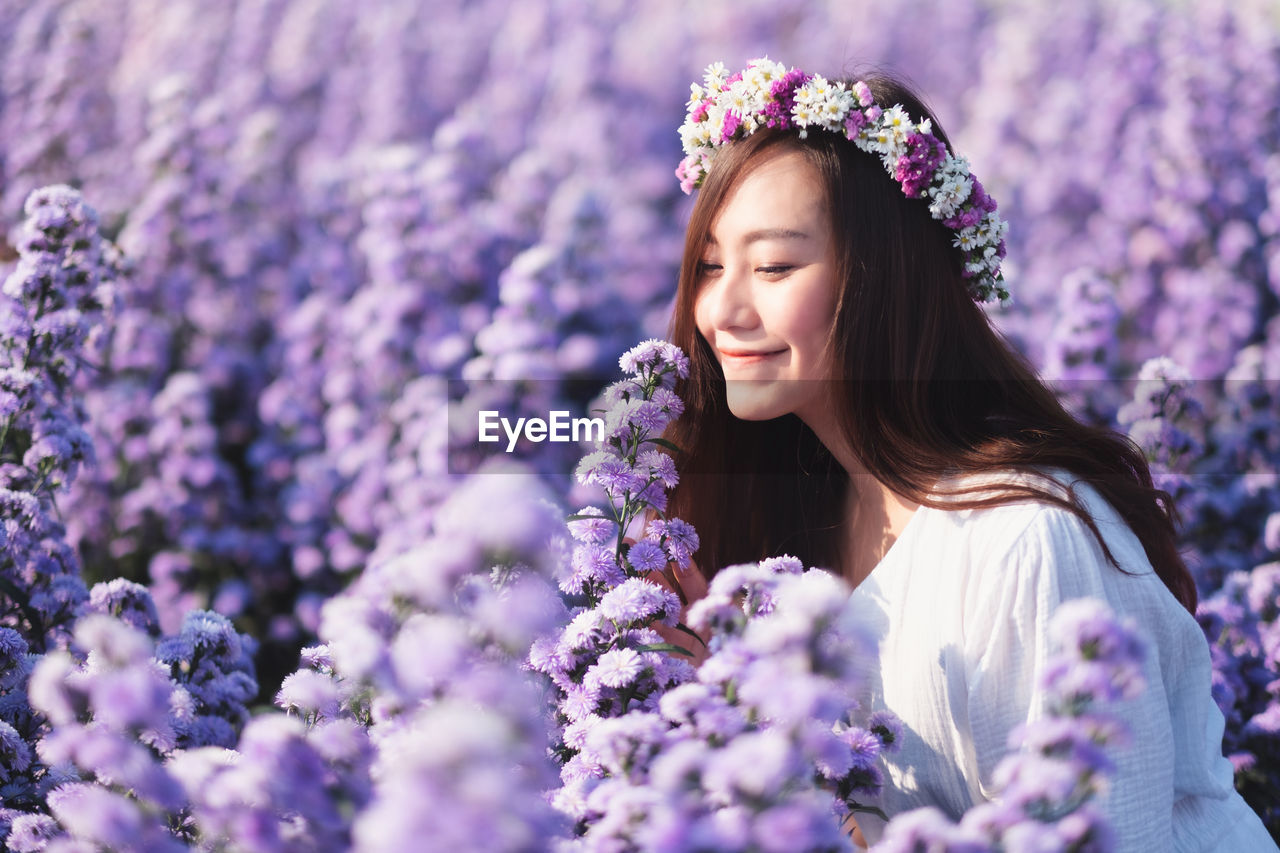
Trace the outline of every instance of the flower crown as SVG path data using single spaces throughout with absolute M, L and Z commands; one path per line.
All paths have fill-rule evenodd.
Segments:
M 803 139 L 811 126 L 843 135 L 863 151 L 879 155 L 885 168 L 908 198 L 928 197 L 931 216 L 955 232 L 953 243 L 964 257 L 963 273 L 973 298 L 979 302 L 1010 299 L 1000 269 L 1008 224 L 996 214 L 997 205 L 970 171 L 966 159 L 953 157 L 933 133 L 930 119 L 915 123 L 899 104 L 885 110 L 875 103 L 867 83 L 859 81 L 850 86 L 763 59 L 752 60 L 744 71 L 729 76 L 722 62 L 708 66 L 703 86 L 693 83 L 686 120 L 679 130 L 686 156 L 675 171 L 686 194 L 702 185 L 718 147 L 764 128 L 797 129 Z

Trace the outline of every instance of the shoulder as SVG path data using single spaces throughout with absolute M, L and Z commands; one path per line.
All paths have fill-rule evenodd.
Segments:
M 1003 472 L 963 478 L 963 486 L 978 485 L 996 495 L 1010 485 L 1035 488 L 1076 503 L 1083 511 L 1083 516 L 1069 508 L 1042 500 L 1028 499 L 981 509 L 934 510 L 928 526 L 936 553 L 946 556 L 959 575 L 957 592 L 967 613 L 987 613 L 1026 609 L 1043 618 L 1057 601 L 1084 596 L 1104 598 L 1115 606 L 1165 610 L 1168 603 L 1176 603 L 1156 573 L 1140 540 L 1112 505 L 1095 488 L 1060 469 L 1048 469 L 1036 475 Z
M 1096 546 L 1098 555 L 1105 557 L 1091 526 L 1091 522 L 1125 570 L 1140 571 L 1146 555 L 1133 532 L 1120 515 L 1093 486 L 1056 467 L 1031 473 L 1004 470 L 944 478 L 938 485 L 944 490 L 966 489 L 966 495 L 937 494 L 945 506 L 931 510 L 937 520 L 937 533 L 962 545 L 965 555 L 987 563 L 1015 557 L 1028 558 L 1065 551 L 1079 557 L 1081 549 L 1090 553 Z M 1033 490 L 1078 504 L 1089 520 L 1069 508 L 1028 494 L 1011 502 L 983 508 L 947 509 L 945 503 Z

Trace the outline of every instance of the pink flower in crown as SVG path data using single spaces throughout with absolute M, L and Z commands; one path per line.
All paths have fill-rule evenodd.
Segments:
M 697 188 L 705 173 L 705 162 L 707 155 L 701 150 L 685 157 L 676 168 L 675 174 L 680 182 L 681 190 L 686 194 L 690 194 Z
M 864 108 L 871 107 L 874 102 L 872 94 L 868 85 L 863 81 L 858 81 L 853 85 L 852 90 L 860 105 Z
M 722 125 L 719 142 L 723 143 L 733 138 L 738 129 L 741 125 L 742 121 L 741 116 L 736 112 L 730 111 L 725 114 Z
M 863 112 L 856 110 L 851 110 L 845 120 L 844 127 L 847 138 L 854 139 L 861 132 L 868 122 L 867 116 Z
M 945 226 L 957 231 L 977 226 L 982 220 L 984 212 L 981 208 L 969 201 L 955 216 L 943 221 Z

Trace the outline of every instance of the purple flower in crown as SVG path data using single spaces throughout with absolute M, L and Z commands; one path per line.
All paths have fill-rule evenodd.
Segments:
M 894 179 L 901 184 L 904 194 L 911 199 L 921 197 L 932 181 L 936 171 L 942 164 L 946 156 L 945 146 L 935 136 L 918 133 L 908 135 L 906 142 L 908 154 L 899 160 L 894 170 Z

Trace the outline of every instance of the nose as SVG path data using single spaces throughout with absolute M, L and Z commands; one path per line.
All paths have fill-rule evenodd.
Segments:
M 703 321 L 699 324 L 711 329 L 740 331 L 751 330 L 759 325 L 760 319 L 755 306 L 749 277 L 726 265 L 717 275 L 704 280 L 699 293 L 695 313 Z

